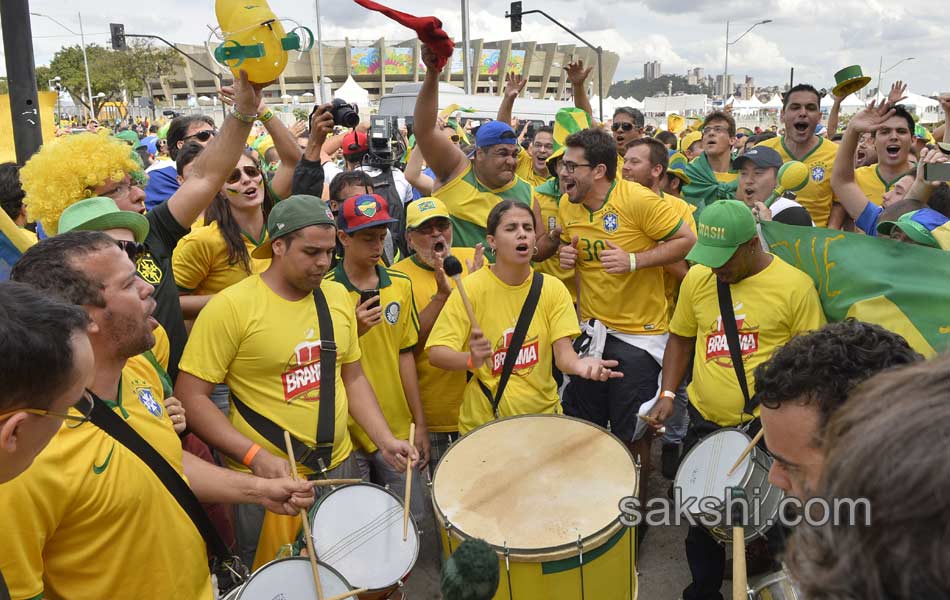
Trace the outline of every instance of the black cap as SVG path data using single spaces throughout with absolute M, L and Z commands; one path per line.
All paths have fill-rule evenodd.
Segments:
M 779 168 L 785 163 L 780 155 L 773 149 L 765 146 L 755 146 L 733 160 L 733 169 L 741 169 L 744 161 L 749 160 L 758 167 L 765 168 Z

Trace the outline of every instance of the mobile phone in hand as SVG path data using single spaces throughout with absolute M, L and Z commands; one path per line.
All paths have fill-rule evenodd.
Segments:
M 380 304 L 379 297 L 379 289 L 373 289 L 369 290 L 361 290 L 360 295 L 359 304 L 362 305 L 371 299 L 375 298 L 375 302 L 366 307 L 370 309 L 374 308 Z
M 924 165 L 924 180 L 930 182 L 950 182 L 950 163 L 929 163 Z

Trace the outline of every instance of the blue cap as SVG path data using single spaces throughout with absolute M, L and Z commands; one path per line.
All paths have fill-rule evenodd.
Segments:
M 498 121 L 489 121 L 479 127 L 475 136 L 476 147 L 481 148 L 501 144 L 506 144 L 517 145 L 517 136 L 514 131 L 508 124 Z

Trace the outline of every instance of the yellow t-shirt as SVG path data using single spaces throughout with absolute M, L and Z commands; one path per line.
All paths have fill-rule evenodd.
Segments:
M 759 273 L 730 286 L 749 393 L 754 394 L 754 368 L 770 358 L 773 352 L 797 334 L 815 329 L 824 324 L 825 318 L 813 282 L 808 276 L 775 256 L 771 264 Z M 677 305 L 670 327 L 671 334 L 696 339 L 692 382 L 688 386 L 689 399 L 705 418 L 722 426 L 739 425 L 744 402 L 731 360 L 718 304 L 716 277 L 707 266 L 694 265 L 683 280 Z
M 26 472 L 0 487 L 0 537 L 3 541 L 0 566 L 12 598 L 99 600 L 106 598 L 130 598 L 165 600 L 172 598 L 211 599 L 213 595 L 204 542 L 194 524 L 157 477 L 133 452 L 91 423 L 64 424 Z M 182 475 L 182 447 L 164 408 L 162 387 L 154 368 L 140 355 L 129 360 L 122 372 L 120 402 L 111 406 Z
M 905 175 L 900 175 L 895 179 L 889 182 L 885 181 L 879 172 L 878 165 L 869 165 L 855 169 L 855 180 L 858 185 L 866 197 L 877 206 L 882 206 L 884 193 L 890 190 L 892 186 Z
M 795 160 L 803 162 L 809 169 L 809 179 L 805 187 L 796 192 L 796 199 L 802 206 L 806 208 L 817 227 L 826 227 L 829 219 L 834 198 L 831 182 L 832 169 L 838 148 L 837 144 L 823 137 L 818 138 L 819 142 L 817 146 L 803 157 L 797 157 L 792 155 L 785 145 L 783 137 L 775 137 L 758 144 L 771 148 L 780 154 L 784 162 Z
M 727 172 L 714 172 L 715 177 L 718 182 L 723 183 L 730 183 L 738 179 L 738 173 L 733 171 Z
M 554 255 L 543 261 L 534 264 L 534 270 L 551 275 L 560 280 L 566 287 L 571 297 L 572 303 L 576 303 L 577 299 L 574 278 L 575 269 L 561 269 L 559 256 L 556 252 Z M 544 227 L 539 227 L 539 233 L 545 230 L 550 231 L 562 223 L 558 220 L 559 206 L 562 197 L 554 197 L 535 190 L 534 197 L 540 207 Z
M 170 353 L 170 342 L 165 329 L 159 324 L 153 332 L 155 339 L 155 343 L 151 349 L 154 355 L 163 368 L 167 370 Z
M 678 230 L 682 222 L 676 215 L 671 205 L 640 184 L 616 179 L 602 206 L 596 212 L 579 203 L 561 202 L 559 208 L 559 219 L 565 225 L 561 240 L 568 244 L 574 235 L 579 237 L 577 268 L 580 273 L 581 285 L 580 302 L 583 319 L 597 318 L 607 326 L 622 333 L 639 334 L 660 334 L 666 331 L 668 322 L 663 270 L 659 267 L 644 269 L 621 275 L 607 273 L 602 266 L 599 253 L 608 248 L 605 242 L 609 241 L 629 252 L 641 252 L 652 248 Z
M 194 228 L 179 241 L 172 255 L 172 263 L 176 284 L 181 291 L 200 295 L 214 294 L 242 280 L 252 274 L 263 272 L 270 265 L 270 259 L 261 259 L 249 258 L 250 273 L 246 271 L 241 263 L 229 264 L 228 251 L 227 246 L 216 221 L 211 224 Z M 261 240 L 254 240 L 246 233 L 241 234 L 249 255 L 260 245 L 267 242 L 266 231 Z
M 311 446 L 315 440 L 320 396 L 320 331 L 313 297 L 309 295 L 297 301 L 287 300 L 278 295 L 257 275 L 253 275 L 217 294 L 198 315 L 178 368 L 206 381 L 226 384 L 241 401 L 286 430 L 297 439 Z M 346 290 L 338 283 L 324 281 L 321 287 L 330 309 L 337 351 L 335 387 L 335 436 L 330 468 L 337 467 L 352 451 L 352 442 L 347 431 L 348 399 L 340 374 L 342 365 L 360 360 L 356 317 Z M 242 417 L 232 403 L 228 419 L 239 432 L 277 456 L 285 456 L 285 448 L 273 445 L 256 432 Z M 244 465 L 228 459 L 228 467 L 249 473 Z M 311 474 L 306 468 L 301 466 L 301 474 Z
M 689 227 L 694 234 L 696 233 L 696 225 L 694 215 L 696 207 L 693 205 L 672 194 L 661 194 L 662 198 L 670 203 L 676 216 L 683 220 Z M 664 285 L 668 308 L 668 315 L 671 320 L 673 314 L 680 287 L 681 281 L 674 276 L 664 270 Z
M 580 335 L 577 320 L 568 292 L 558 280 L 543 274 L 544 280 L 541 294 L 518 358 L 498 408 L 500 416 L 562 412 L 552 371 L 553 342 L 559 339 Z M 478 385 L 479 380 L 494 394 L 499 382 L 507 348 L 531 284 L 531 276 L 518 286 L 510 286 L 498 279 L 490 269 L 482 269 L 465 278 L 465 288 L 473 307 L 477 322 L 492 345 L 493 353 L 489 364 L 478 367 L 465 389 L 459 416 L 458 431 L 463 434 L 494 419 L 490 402 Z M 471 328 L 467 314 L 459 293 L 454 290 L 434 326 L 426 345 L 427 350 L 438 345 L 460 352 L 468 352 Z
M 521 151 L 518 156 L 518 166 L 516 170 L 516 175 L 528 183 L 533 188 L 545 182 L 551 175 L 546 172 L 541 175 L 536 174 L 533 164 L 533 159 L 527 151 Z
M 428 428 L 433 433 L 458 431 L 459 410 L 466 381 L 466 373 L 457 371 L 449 371 L 433 367 L 429 361 L 429 351 L 426 349 L 416 356 L 416 367 L 420 396 Z M 433 270 L 413 255 L 393 265 L 392 269 L 403 273 L 411 279 L 415 306 L 421 313 L 430 304 L 438 289 Z M 474 259 L 474 248 L 452 248 L 451 253 L 463 265 Z M 455 279 L 450 279 L 451 286 L 455 286 Z
M 399 369 L 399 354 L 412 351 L 418 339 L 418 316 L 414 302 L 411 281 L 405 274 L 377 266 L 379 280 L 380 304 L 383 310 L 383 320 L 359 338 L 360 353 L 368 357 L 362 366 L 390 429 L 397 439 L 408 439 L 412 415 L 409 409 Z M 347 291 L 354 316 L 361 292 L 349 280 L 341 262 L 327 276 L 325 280 L 339 282 Z M 363 429 L 350 417 L 349 422 L 349 432 L 358 446 L 369 454 L 378 449 Z

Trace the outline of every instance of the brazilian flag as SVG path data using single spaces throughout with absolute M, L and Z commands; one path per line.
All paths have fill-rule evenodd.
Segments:
M 19 258 L 33 243 L 26 234 L 21 231 L 5 212 L 0 211 L 0 281 L 5 281 L 9 279 L 10 271 L 15 263 Z
M 762 233 L 773 253 L 810 276 L 814 280 L 825 313 L 829 321 L 839 321 L 849 317 L 878 324 L 903 336 L 914 349 L 929 358 L 950 348 L 950 252 L 893 240 L 820 228 L 795 226 L 774 222 L 762 222 Z

